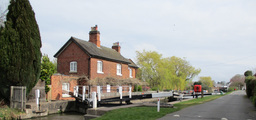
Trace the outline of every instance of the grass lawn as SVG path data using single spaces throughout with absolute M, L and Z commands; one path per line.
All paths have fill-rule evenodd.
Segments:
M 93 120 L 154 120 L 158 118 L 160 118 L 166 115 L 167 114 L 177 111 L 178 111 L 186 107 L 199 104 L 213 100 L 223 96 L 224 95 L 211 95 L 213 96 L 208 96 L 203 98 L 193 99 L 188 101 L 184 101 L 179 103 L 174 104 L 174 108 L 160 108 L 160 112 L 157 112 L 157 107 L 135 107 L 118 109 L 107 112 L 107 113 L 100 117 Z

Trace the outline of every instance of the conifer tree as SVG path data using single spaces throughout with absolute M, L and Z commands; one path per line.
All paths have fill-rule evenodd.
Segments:
M 40 49 L 41 47 L 41 41 L 39 29 L 35 17 L 35 13 L 34 13 L 30 4 L 28 0 L 11 0 L 8 8 L 7 19 L 5 23 L 5 27 L 0 29 L 0 96 L 8 100 L 10 93 L 10 86 L 27 86 L 27 94 L 33 88 L 38 80 L 40 75 L 41 53 Z

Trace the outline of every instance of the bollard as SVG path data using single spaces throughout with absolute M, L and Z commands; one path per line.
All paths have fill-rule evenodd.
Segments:
M 96 92 L 92 92 L 92 96 L 93 104 L 93 108 L 96 109 L 97 107 L 97 103 Z
M 158 98 L 157 105 L 157 112 L 160 112 L 160 98 Z

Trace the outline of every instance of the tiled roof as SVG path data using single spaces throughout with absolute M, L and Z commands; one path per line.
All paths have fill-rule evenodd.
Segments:
M 140 68 L 130 59 L 128 60 L 132 63 L 128 65 L 129 67 Z
M 71 37 L 67 43 L 54 55 L 54 57 L 58 57 L 59 54 L 72 42 L 76 43 L 82 50 L 90 56 L 95 58 L 99 58 L 111 61 L 119 62 L 127 64 L 132 65 L 131 67 L 135 67 L 136 65 L 132 62 L 124 57 L 119 53 L 115 50 L 107 47 L 102 46 L 98 47 L 93 43 L 86 41 L 73 37 Z

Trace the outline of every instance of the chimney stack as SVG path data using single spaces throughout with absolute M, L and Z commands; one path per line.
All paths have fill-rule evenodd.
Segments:
M 116 50 L 119 54 L 120 52 L 121 46 L 120 48 L 119 43 L 120 42 L 115 42 L 117 43 L 113 43 L 112 49 Z
M 95 27 L 91 27 L 91 31 L 89 33 L 89 42 L 91 42 L 95 44 L 96 45 L 98 46 L 96 47 L 100 47 L 100 31 L 99 33 L 98 28 L 96 24 Z

